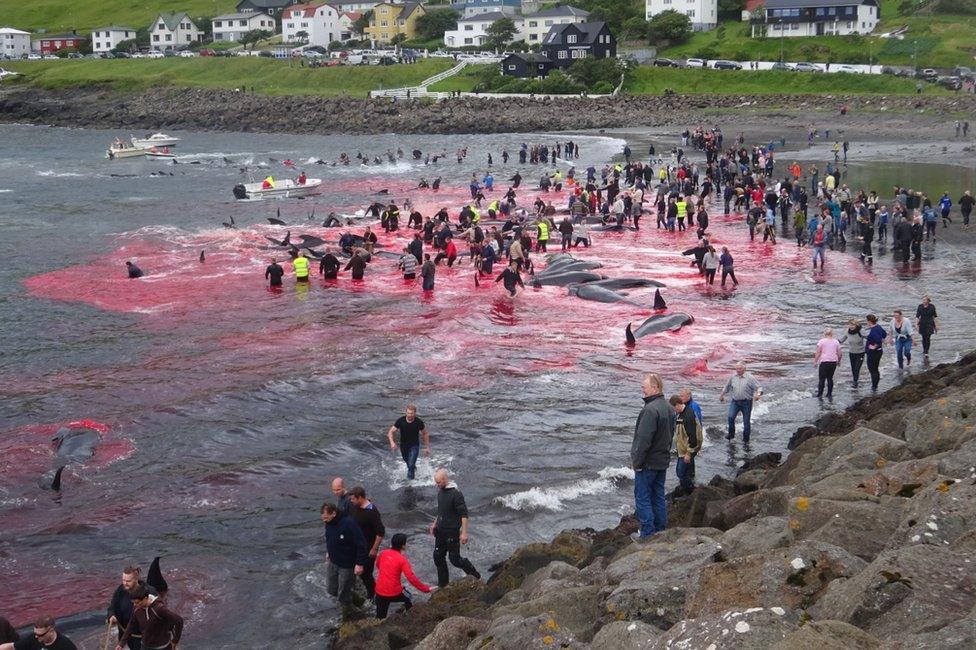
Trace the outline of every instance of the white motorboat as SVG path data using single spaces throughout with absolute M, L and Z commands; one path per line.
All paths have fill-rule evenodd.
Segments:
M 145 138 L 137 138 L 133 136 L 131 139 L 133 146 L 146 148 L 149 147 L 172 147 L 177 145 L 182 139 L 157 132 Z
M 148 153 L 150 149 L 145 147 L 136 147 L 118 140 L 106 150 L 106 157 L 110 159 L 119 159 L 139 157 L 143 157 Z
M 147 151 L 145 153 L 146 158 L 153 159 L 175 159 L 176 155 L 169 150 L 169 147 L 157 147 L 153 146 Z
M 300 198 L 317 194 L 323 179 L 307 178 L 303 185 L 291 179 L 285 179 L 275 180 L 267 179 L 261 182 L 242 183 L 234 186 L 233 193 L 237 200 L 256 200 L 274 198 Z

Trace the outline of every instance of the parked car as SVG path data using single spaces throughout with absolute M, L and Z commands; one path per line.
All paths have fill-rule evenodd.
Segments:
M 26 59 L 29 60 L 42 60 L 43 58 L 40 54 L 30 53 L 26 55 Z
M 697 58 L 691 58 L 686 60 L 685 66 L 689 68 L 706 68 L 706 63 L 703 59 Z
M 859 70 L 854 67 L 850 65 L 844 64 L 839 64 L 833 67 L 833 72 L 839 73 L 858 74 Z
M 936 79 L 936 83 L 950 90 L 958 90 L 962 88 L 962 80 L 959 76 L 949 75 L 940 76 Z
M 815 64 L 807 62 L 799 62 L 795 65 L 794 70 L 800 72 L 820 72 L 821 68 Z
M 658 58 L 653 60 L 653 65 L 659 67 L 672 67 L 676 68 L 681 67 L 680 63 L 672 59 L 666 58 Z
M 160 59 L 165 58 L 165 54 L 162 51 L 156 50 L 148 52 L 147 57 L 153 59 Z
M 917 76 L 926 80 L 933 81 L 939 76 L 937 70 L 930 68 L 925 68 L 920 71 Z
M 133 58 L 133 56 L 135 56 L 125 52 L 114 52 L 116 53 L 111 53 L 109 54 L 113 54 L 114 58 L 119 59 L 124 59 Z
M 973 78 L 976 74 L 971 68 L 963 66 L 957 66 L 953 71 L 953 75 L 964 78 Z
M 197 56 L 193 51 L 186 50 L 179 52 L 179 56 L 183 58 L 193 58 Z
M 772 70 L 789 71 L 793 71 L 794 69 L 790 64 L 783 62 L 774 62 L 770 69 Z
M 726 60 L 715 60 L 712 66 L 714 69 L 731 70 L 741 70 L 743 66 L 739 63 L 734 61 Z

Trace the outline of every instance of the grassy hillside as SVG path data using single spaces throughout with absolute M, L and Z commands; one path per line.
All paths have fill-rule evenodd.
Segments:
M 683 94 L 832 94 L 914 94 L 916 89 L 916 81 L 885 75 L 868 75 L 797 73 L 778 71 L 764 71 L 760 72 L 662 68 L 644 66 L 634 71 L 624 87 L 624 93 L 635 95 L 662 95 L 667 87 Z M 480 74 L 484 66 L 468 66 L 462 72 L 431 87 L 431 91 L 472 91 L 480 79 Z M 925 94 L 948 94 L 944 88 L 926 84 Z
M 922 67 L 974 66 L 976 59 L 976 15 L 948 15 L 935 13 L 923 15 L 902 16 L 898 14 L 897 2 L 889 0 L 881 3 L 883 19 L 872 36 L 835 36 L 752 39 L 749 23 L 737 21 L 724 22 L 716 31 L 695 33 L 688 42 L 677 46 L 665 48 L 660 52 L 661 56 L 677 58 L 699 57 L 704 58 L 728 58 L 738 60 L 780 60 L 781 50 L 786 61 L 865 63 L 870 62 L 894 65 L 914 65 L 913 55 L 917 52 L 917 64 Z M 903 40 L 887 39 L 876 36 L 907 26 L 908 30 Z
M 137 91 L 160 86 L 234 89 L 246 85 L 248 90 L 270 95 L 308 94 L 330 96 L 346 95 L 365 97 L 369 90 L 413 85 L 452 66 L 453 60 L 439 58 L 423 60 L 415 64 L 384 66 L 344 66 L 312 69 L 300 67 L 298 63 L 257 57 L 212 58 L 204 57 L 191 59 L 87 60 L 35 61 L 6 62 L 4 67 L 24 74 L 12 84 L 25 84 L 50 89 L 104 85 L 120 90 Z
M 0 0 L 0 25 L 26 30 L 47 29 L 48 33 L 74 29 L 86 32 L 98 27 L 113 25 L 129 26 L 136 28 L 147 27 L 159 13 L 167 11 L 185 11 L 193 18 L 204 16 L 210 17 L 234 10 L 238 0 Z

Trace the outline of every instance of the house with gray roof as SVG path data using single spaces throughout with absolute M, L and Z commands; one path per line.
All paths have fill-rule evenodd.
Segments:
M 879 0 L 765 0 L 765 14 L 758 10 L 751 21 L 753 38 L 764 36 L 774 38 L 831 35 L 868 34 L 874 30 L 880 19 Z

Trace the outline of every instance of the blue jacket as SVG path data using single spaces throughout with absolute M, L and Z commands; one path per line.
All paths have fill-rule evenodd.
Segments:
M 368 552 L 365 539 L 360 528 L 351 517 L 338 513 L 336 518 L 325 525 L 325 536 L 329 560 L 336 566 L 340 568 L 352 568 L 357 565 L 365 564 Z
M 870 328 L 866 337 L 866 349 L 874 349 L 881 350 L 887 335 L 885 330 L 881 325 L 877 324 Z

